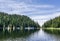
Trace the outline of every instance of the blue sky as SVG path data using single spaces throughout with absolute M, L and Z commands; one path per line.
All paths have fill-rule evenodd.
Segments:
M 10 14 L 14 14 L 25 15 L 29 17 L 36 22 L 37 22 L 41 25 L 48 20 L 49 20 L 56 17 L 60 15 L 60 0 L 0 0 L 0 12 L 5 12 Z

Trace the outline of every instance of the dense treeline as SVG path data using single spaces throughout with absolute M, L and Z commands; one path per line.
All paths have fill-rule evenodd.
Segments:
M 53 27 L 51 28 L 55 27 L 53 28 L 59 28 L 60 26 L 60 15 L 59 17 L 55 17 L 55 18 L 45 22 L 43 26 L 44 27 Z
M 38 23 L 35 22 L 28 17 L 23 15 L 17 15 L 15 14 L 11 15 L 7 13 L 1 12 L 0 13 L 0 27 L 9 27 L 7 26 L 14 27 L 12 26 L 17 27 L 39 27 Z

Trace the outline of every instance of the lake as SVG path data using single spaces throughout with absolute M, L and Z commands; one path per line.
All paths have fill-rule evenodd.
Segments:
M 60 41 L 60 32 L 59 34 L 60 31 L 54 30 L 48 31 L 50 30 L 45 30 L 39 29 L 41 30 L 21 30 L 9 31 L 0 31 L 0 41 Z M 54 33 L 54 31 L 55 31 L 55 32 Z

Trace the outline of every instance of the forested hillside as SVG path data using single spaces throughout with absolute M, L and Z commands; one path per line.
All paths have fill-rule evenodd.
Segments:
M 14 27 L 12 26 L 19 27 L 39 27 L 39 24 L 35 22 L 28 17 L 23 15 L 17 15 L 15 14 L 11 15 L 7 13 L 1 12 L 0 13 L 0 27 L 8 27 L 9 26 Z
M 55 17 L 55 18 L 45 22 L 43 26 L 41 27 L 47 27 L 58 28 L 60 27 L 60 15 L 59 17 Z

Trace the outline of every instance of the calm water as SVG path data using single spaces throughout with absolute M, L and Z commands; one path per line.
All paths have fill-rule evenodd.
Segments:
M 60 38 L 59 31 L 57 32 L 58 31 L 53 32 L 55 31 L 51 32 L 53 31 L 44 30 L 40 29 L 41 30 L 22 30 L 18 31 L 20 30 L 12 31 L 3 31 L 5 32 L 1 31 L 0 32 L 0 41 L 60 41 Z

